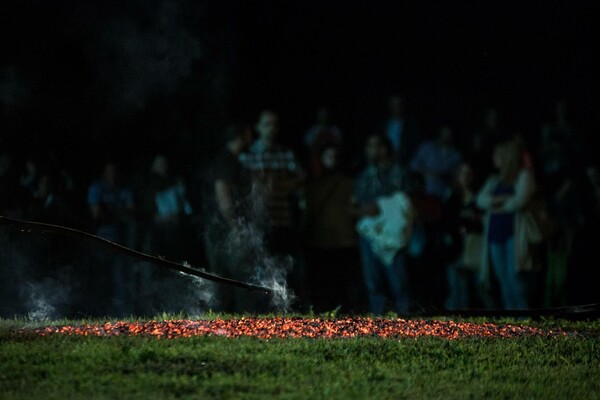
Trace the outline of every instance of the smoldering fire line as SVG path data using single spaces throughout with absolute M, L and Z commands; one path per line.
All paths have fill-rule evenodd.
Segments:
M 31 221 L 26 221 L 0 216 L 0 225 L 4 225 L 25 233 L 56 234 L 70 236 L 75 238 L 92 240 L 101 245 L 111 250 L 152 264 L 211 281 L 222 284 L 239 287 L 247 290 L 261 292 L 267 295 L 274 295 L 275 289 L 222 277 L 194 268 L 186 264 L 182 264 L 159 257 L 140 252 L 94 235 L 89 233 L 72 228 L 62 226 Z

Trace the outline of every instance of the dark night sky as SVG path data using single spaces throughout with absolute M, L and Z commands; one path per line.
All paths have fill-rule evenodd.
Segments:
M 316 105 L 329 104 L 338 122 L 356 140 L 377 127 L 384 113 L 386 97 L 393 92 L 407 93 L 412 111 L 420 117 L 427 134 L 441 121 L 450 121 L 459 133 L 473 129 L 487 105 L 499 106 L 508 127 L 536 133 L 558 96 L 566 98 L 573 118 L 587 133 L 598 126 L 598 67 L 595 54 L 598 40 L 598 7 L 589 2 L 525 1 L 446 2 L 442 1 L 185 1 L 23 1 L 11 0 L 0 4 L 0 24 L 4 44 L 0 60 L 0 127 L 3 141 L 17 152 L 40 152 L 50 144 L 66 162 L 75 165 L 112 154 L 125 159 L 136 148 L 163 148 L 193 160 L 205 160 L 218 143 L 218 134 L 228 119 L 251 121 L 263 106 L 280 111 L 289 142 L 294 142 L 311 121 Z
M 422 1 L 405 4 L 401 2 L 356 2 L 343 6 L 341 2 L 304 2 L 293 7 L 286 6 L 257 8 L 247 5 L 246 37 L 242 46 L 249 68 L 244 77 L 244 93 L 263 94 L 277 104 L 286 104 L 291 92 L 298 106 L 310 110 L 315 99 L 336 104 L 353 111 L 344 114 L 375 117 L 384 106 L 386 95 L 395 91 L 406 91 L 422 114 L 435 118 L 468 119 L 488 104 L 496 104 L 514 113 L 530 107 L 537 113 L 540 107 L 547 107 L 556 96 L 565 96 L 573 101 L 586 103 L 594 98 L 597 74 L 593 44 L 598 36 L 596 14 L 582 4 L 575 7 L 555 2 L 474 2 L 467 6 L 459 2 Z

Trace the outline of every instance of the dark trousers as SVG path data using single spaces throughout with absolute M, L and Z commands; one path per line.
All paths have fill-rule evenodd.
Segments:
M 363 274 L 366 287 L 369 299 L 370 312 L 376 315 L 382 315 L 386 308 L 388 298 L 391 298 L 394 311 L 400 314 L 408 314 L 407 276 L 406 271 L 406 255 L 404 251 L 399 251 L 391 265 L 386 265 L 382 263 L 372 250 L 369 243 L 366 239 L 360 238 L 360 246 Z

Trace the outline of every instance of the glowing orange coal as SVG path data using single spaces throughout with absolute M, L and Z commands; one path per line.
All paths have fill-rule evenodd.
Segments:
M 509 338 L 525 336 L 565 336 L 565 332 L 545 329 L 522 325 L 499 325 L 488 323 L 481 324 L 449 321 L 434 321 L 373 318 L 358 317 L 337 319 L 303 318 L 279 318 L 255 318 L 200 320 L 187 320 L 132 322 L 108 322 L 104 324 L 95 324 L 76 326 L 50 326 L 25 331 L 43 336 L 56 334 L 94 336 L 130 336 L 134 335 L 151 336 L 159 338 L 173 338 L 214 335 L 230 337 L 250 336 L 264 339 L 279 338 L 341 338 L 364 337 L 398 338 L 432 336 L 453 339 L 469 337 L 486 337 Z

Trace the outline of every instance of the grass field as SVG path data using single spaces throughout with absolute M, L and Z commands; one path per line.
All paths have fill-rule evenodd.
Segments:
M 451 340 L 433 337 L 384 339 L 377 338 L 311 339 L 259 339 L 248 337 L 233 338 L 210 336 L 173 339 L 159 339 L 145 336 L 95 337 L 52 335 L 45 337 L 24 333 L 18 329 L 44 325 L 24 320 L 0 320 L 0 397 L 6 399 L 67 399 L 80 398 L 109 399 L 120 398 L 165 399 L 177 398 L 240 399 L 284 398 L 295 399 L 400 399 L 404 398 L 477 399 L 537 398 L 542 399 L 600 399 L 600 321 L 576 322 L 557 320 L 523 323 L 546 328 L 582 332 L 564 337 L 522 337 L 506 339 L 470 338 Z M 48 321 L 43 324 L 78 324 L 91 321 Z M 480 323 L 482 319 L 470 320 Z

